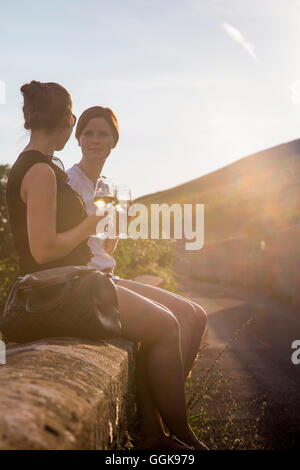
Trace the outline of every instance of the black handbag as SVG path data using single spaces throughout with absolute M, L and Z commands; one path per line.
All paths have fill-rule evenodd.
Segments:
M 5 305 L 3 314 L 0 318 L 0 329 L 6 341 L 23 343 L 49 337 L 64 336 L 86 338 L 97 340 L 121 336 L 121 325 L 118 308 L 116 288 L 113 282 L 107 274 L 90 267 L 82 266 L 65 266 L 41 271 L 17 278 L 13 285 Z

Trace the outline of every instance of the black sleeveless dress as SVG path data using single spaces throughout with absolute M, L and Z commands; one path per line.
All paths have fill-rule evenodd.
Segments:
M 30 150 L 21 153 L 10 170 L 6 190 L 6 197 L 11 229 L 13 235 L 15 247 L 19 258 L 20 275 L 22 276 L 26 274 L 56 267 L 76 265 L 87 265 L 91 259 L 92 254 L 87 244 L 88 239 L 85 240 L 74 249 L 71 253 L 64 257 L 46 264 L 38 264 L 32 256 L 29 244 L 27 226 L 27 206 L 22 200 L 20 194 L 20 188 L 23 177 L 30 167 L 39 162 L 46 162 L 55 172 L 57 184 L 57 213 L 56 220 L 57 228 L 57 233 L 63 232 L 73 228 L 82 222 L 87 216 L 82 199 L 67 183 L 68 179 L 67 174 L 53 162 L 58 159 L 50 155 L 46 155 L 36 150 Z

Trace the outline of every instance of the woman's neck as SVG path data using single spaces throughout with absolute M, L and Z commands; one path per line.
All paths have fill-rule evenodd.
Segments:
M 53 155 L 54 152 L 56 147 L 55 138 L 41 130 L 34 130 L 36 131 L 32 131 L 29 143 L 28 144 L 24 149 L 24 151 L 29 150 L 36 150 L 46 155 Z
M 86 161 L 83 157 L 80 162 L 78 164 L 79 167 L 92 182 L 96 185 L 96 182 L 100 175 L 102 171 L 105 161 Z

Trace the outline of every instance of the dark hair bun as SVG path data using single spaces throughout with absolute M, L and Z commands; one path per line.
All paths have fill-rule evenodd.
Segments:
M 25 129 L 40 129 L 38 128 L 53 129 L 57 125 L 65 113 L 72 110 L 72 100 L 67 90 L 58 84 L 50 82 L 45 83 L 33 80 L 29 83 L 22 86 L 20 90 L 24 98 L 23 112 L 25 121 L 24 124 Z
M 23 85 L 20 89 L 24 96 L 25 95 L 31 98 L 33 98 L 37 96 L 41 91 L 43 87 L 43 85 L 41 82 L 35 81 L 34 80 L 27 84 Z

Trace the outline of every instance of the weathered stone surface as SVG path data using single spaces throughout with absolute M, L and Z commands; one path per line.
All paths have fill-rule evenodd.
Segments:
M 94 341 L 76 338 L 50 338 L 26 344 L 8 343 L 6 354 L 6 365 L 0 365 L 0 449 L 114 449 L 123 444 L 125 430 L 134 429 L 136 420 L 136 410 L 134 392 L 134 344 L 122 338 L 105 341 Z

